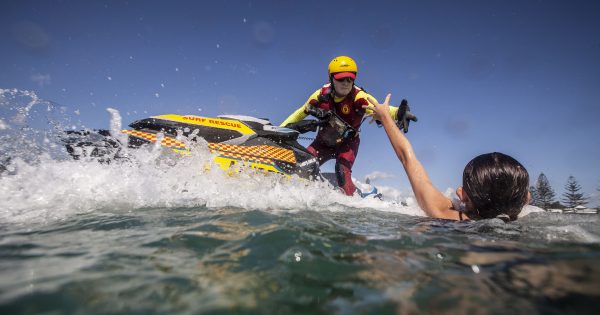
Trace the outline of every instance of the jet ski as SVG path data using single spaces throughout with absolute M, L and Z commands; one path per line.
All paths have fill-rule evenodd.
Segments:
M 127 158 L 124 147 L 135 149 L 151 144 L 158 143 L 176 153 L 189 154 L 200 137 L 208 144 L 208 148 L 214 155 L 213 159 L 222 169 L 228 169 L 234 166 L 244 166 L 287 176 L 297 175 L 302 178 L 311 179 L 319 178 L 319 165 L 316 158 L 304 147 L 297 142 L 300 133 L 315 131 L 322 122 L 315 120 L 305 120 L 286 128 L 274 125 L 267 119 L 236 115 L 222 115 L 215 118 L 190 115 L 164 114 L 135 121 L 129 125 L 130 129 L 124 129 L 114 134 L 107 130 L 92 130 L 66 131 L 62 139 L 67 151 L 74 159 L 93 158 L 103 163 L 109 163 L 114 160 Z

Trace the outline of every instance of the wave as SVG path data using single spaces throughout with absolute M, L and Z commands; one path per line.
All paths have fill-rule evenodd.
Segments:
M 388 187 L 382 188 L 387 197 L 386 201 L 347 197 L 325 182 L 283 177 L 275 174 L 264 174 L 251 169 L 243 169 L 238 172 L 224 171 L 212 162 L 212 156 L 208 149 L 198 146 L 187 156 L 172 154 L 160 146 L 150 146 L 145 149 L 127 152 L 129 159 L 121 162 L 101 163 L 93 159 L 71 160 L 59 141 L 62 130 L 82 127 L 73 125 L 64 107 L 40 99 L 34 92 L 27 91 L 0 89 L 0 106 L 3 118 L 0 134 L 3 140 L 0 149 L 4 171 L 0 178 L 0 220 L 7 222 L 44 222 L 65 219 L 73 215 L 104 209 L 121 209 L 125 211 L 151 207 L 199 207 L 217 208 L 230 207 L 279 211 L 318 209 L 333 211 L 351 211 L 358 208 L 366 208 L 424 216 L 423 212 L 415 205 L 410 195 Z M 121 124 L 118 110 L 108 109 L 111 116 L 111 129 L 120 130 Z M 357 181 L 359 186 L 367 185 Z

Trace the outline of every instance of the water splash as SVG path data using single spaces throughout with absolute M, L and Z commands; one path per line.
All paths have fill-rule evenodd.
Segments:
M 65 113 L 65 108 L 54 103 L 40 98 L 32 91 L 13 89 L 0 89 L 0 170 L 7 170 L 10 162 L 18 158 L 31 163 L 38 161 L 40 156 L 47 154 L 54 156 L 60 155 L 60 147 L 56 139 L 68 123 Z
M 129 137 L 127 135 L 120 132 L 122 128 L 122 118 L 118 110 L 111 108 L 107 108 L 107 111 L 110 115 L 110 125 L 109 123 L 111 135 L 113 135 L 120 143 L 124 144 L 123 147 L 126 148 L 127 146 Z M 156 142 L 159 143 L 161 142 Z
M 68 219 L 75 215 L 109 209 L 113 211 L 138 211 L 150 207 L 193 207 L 202 206 L 210 208 L 233 207 L 252 210 L 280 211 L 321 209 L 329 211 L 349 211 L 366 208 L 423 215 L 422 211 L 415 206 L 403 207 L 399 203 L 348 197 L 335 190 L 326 182 L 309 181 L 298 178 L 288 178 L 273 174 L 264 174 L 252 169 L 244 169 L 237 172 L 224 172 L 212 160 L 213 156 L 203 141 L 196 141 L 191 155 L 184 156 L 173 153 L 168 149 L 159 145 L 151 145 L 138 150 L 130 150 L 123 153 L 128 158 L 110 163 L 100 163 L 92 158 L 73 160 L 68 157 L 60 141 L 61 131 L 73 128 L 63 108 L 41 99 L 32 91 L 0 90 L 3 113 L 3 137 L 2 146 L 4 174 L 0 178 L 0 221 L 18 223 L 42 223 Z M 111 130 L 113 135 L 118 135 L 123 123 L 118 109 L 108 108 Z M 191 144 L 197 134 L 193 133 L 188 138 L 178 134 L 178 140 Z M 37 117 L 43 108 L 46 115 Z M 121 142 L 126 143 L 126 136 Z

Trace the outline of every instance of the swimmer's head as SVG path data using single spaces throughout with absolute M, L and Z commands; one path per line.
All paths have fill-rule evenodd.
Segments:
M 463 173 L 463 187 L 458 189 L 457 193 L 466 205 L 466 214 L 471 219 L 502 218 L 505 222 L 516 220 L 523 207 L 529 202 L 530 197 L 528 189 L 529 185 L 529 176 L 527 170 L 515 159 L 502 153 L 495 152 L 480 155 L 471 160 L 466 166 Z

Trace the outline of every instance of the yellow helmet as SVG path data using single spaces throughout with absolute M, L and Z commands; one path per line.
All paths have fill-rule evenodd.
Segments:
M 338 56 L 333 58 L 329 64 L 328 69 L 329 76 L 335 75 L 334 76 L 335 79 L 340 79 L 346 77 L 350 77 L 355 80 L 357 72 L 357 66 L 355 61 L 351 58 L 347 56 Z

